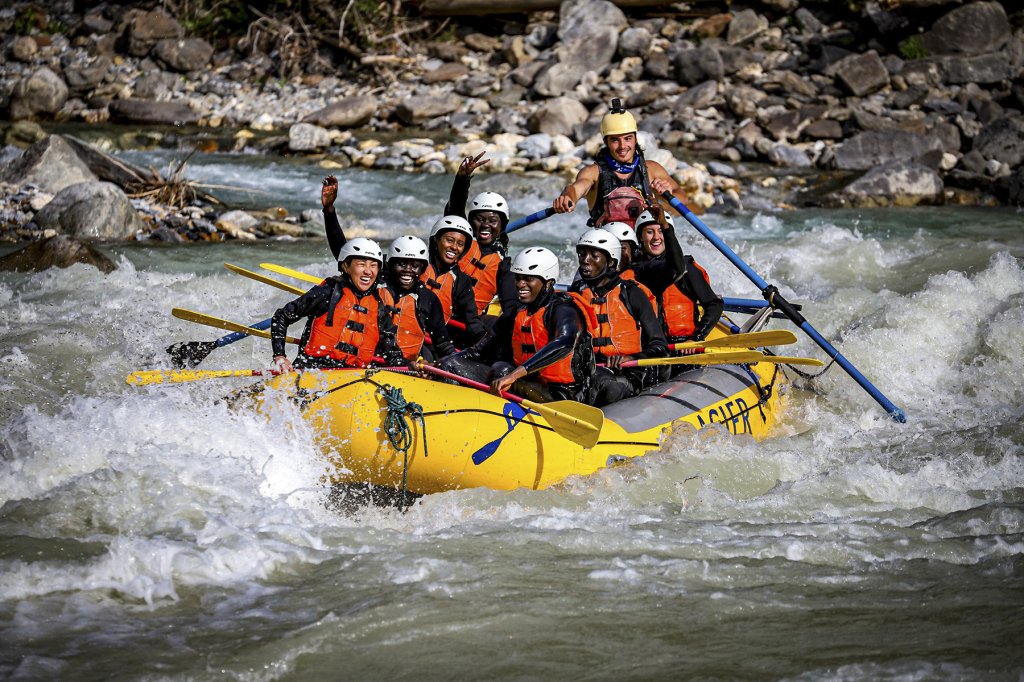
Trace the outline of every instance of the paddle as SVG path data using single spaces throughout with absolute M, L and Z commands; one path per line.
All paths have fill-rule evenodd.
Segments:
M 537 403 L 506 392 L 501 392 L 501 397 L 521 405 L 539 414 L 555 432 L 564 438 L 580 445 L 585 449 L 591 449 L 598 441 L 604 420 L 604 414 L 600 409 L 571 400 L 564 400 L 547 403 Z M 490 393 L 490 386 L 429 365 L 422 365 L 423 371 L 453 380 L 464 385 Z
M 747 265 L 743 260 L 680 201 L 668 191 L 661 194 L 685 219 L 707 239 L 749 279 L 757 286 L 768 303 L 782 312 L 832 358 L 898 422 L 906 423 L 905 412 L 887 399 L 884 395 L 805 319 L 796 307 L 785 299 L 774 285 L 770 285 Z
M 682 350 L 706 348 L 752 348 L 773 345 L 789 345 L 797 342 L 796 335 L 787 330 L 768 330 L 758 332 L 740 333 L 713 339 L 669 344 L 669 350 Z
M 235 332 L 221 337 L 215 341 L 180 341 L 167 347 L 167 352 L 171 357 L 171 364 L 180 369 L 196 366 L 215 350 L 249 337 L 249 332 Z M 254 329 L 270 329 L 270 317 L 253 323 L 247 328 Z
M 266 276 L 256 272 L 251 271 L 229 263 L 223 263 L 228 270 L 259 282 L 269 285 L 296 295 L 303 295 L 307 290 L 280 281 Z
M 509 223 L 504 230 L 506 235 L 517 230 L 535 223 L 554 215 L 555 211 L 551 206 L 518 219 Z
M 266 376 L 275 376 L 282 373 L 275 370 L 143 370 L 131 373 L 126 378 L 127 384 L 136 386 L 169 383 L 183 383 L 215 378 Z
M 676 357 L 654 358 L 626 361 L 621 364 L 622 368 L 637 367 L 680 365 L 684 364 L 695 365 L 743 364 L 767 363 L 818 366 L 824 365 L 823 361 L 812 358 L 790 357 L 766 355 L 757 351 L 738 351 L 728 352 L 709 353 Z
M 171 311 L 173 316 L 188 321 L 209 326 L 267 339 L 271 338 L 270 333 L 254 326 L 248 326 L 181 308 L 175 308 Z M 289 336 L 285 338 L 286 342 L 296 344 L 300 343 L 299 339 Z
M 315 284 L 319 284 L 323 282 L 325 278 L 312 275 L 290 268 L 270 263 L 260 263 L 260 267 L 269 271 L 303 281 Z

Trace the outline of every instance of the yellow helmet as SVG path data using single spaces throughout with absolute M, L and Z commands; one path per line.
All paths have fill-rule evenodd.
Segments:
M 638 127 L 635 119 L 632 114 L 625 110 L 622 106 L 619 97 L 612 100 L 610 111 L 603 117 L 601 122 L 600 131 L 602 138 L 612 135 L 619 135 L 638 132 Z

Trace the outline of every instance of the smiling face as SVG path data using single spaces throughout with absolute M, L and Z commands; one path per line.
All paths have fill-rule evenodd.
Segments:
M 404 291 L 411 290 L 426 268 L 427 263 L 421 260 L 398 258 L 390 258 L 388 262 L 392 282 L 399 290 Z
M 640 240 L 645 252 L 651 256 L 658 256 L 665 252 L 666 249 L 661 225 L 657 223 L 650 223 L 642 227 L 639 233 Z
M 469 219 L 471 225 L 476 239 L 481 246 L 487 246 L 493 243 L 499 235 L 501 230 L 501 214 L 495 211 L 487 210 L 481 210 L 472 212 Z
M 600 275 L 605 272 L 609 265 L 609 256 L 603 251 L 585 246 L 577 246 L 577 252 L 580 274 L 585 279 L 591 279 Z
M 514 277 L 516 290 L 518 299 L 522 304 L 529 304 L 535 301 L 545 289 L 546 281 L 542 278 L 537 276 L 516 274 Z
M 373 259 L 354 257 L 350 257 L 341 266 L 342 271 L 348 276 L 355 286 L 360 292 L 364 292 L 368 291 L 376 280 L 380 269 L 380 263 Z
M 612 158 L 621 163 L 632 163 L 637 143 L 635 132 L 616 135 L 609 135 L 605 137 L 605 143 Z
M 466 246 L 467 236 L 461 232 L 454 230 L 447 230 L 439 234 L 436 238 L 439 256 L 442 262 L 448 265 L 454 265 L 459 261 L 463 254 Z

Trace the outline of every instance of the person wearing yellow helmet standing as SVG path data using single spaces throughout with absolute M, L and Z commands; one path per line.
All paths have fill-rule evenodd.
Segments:
M 552 207 L 558 213 L 572 212 L 581 198 L 587 198 L 590 215 L 587 225 L 598 226 L 613 221 L 624 222 L 632 226 L 646 206 L 655 203 L 663 192 L 668 191 L 686 204 L 687 196 L 660 163 L 646 160 L 638 143 L 636 118 L 622 106 L 620 99 L 614 98 L 609 112 L 603 117 L 600 130 L 604 145 L 593 164 L 585 166 L 554 201 Z

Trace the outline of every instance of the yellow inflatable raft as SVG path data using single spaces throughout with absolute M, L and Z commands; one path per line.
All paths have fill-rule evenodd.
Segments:
M 604 408 L 605 417 L 596 446 L 588 449 L 559 435 L 543 417 L 517 404 L 480 390 L 386 370 L 337 370 L 284 375 L 269 381 L 259 399 L 265 403 L 275 396 L 295 401 L 314 428 L 323 451 L 332 463 L 332 483 L 366 483 L 423 494 L 473 487 L 498 489 L 545 488 L 574 475 L 587 475 L 602 468 L 658 449 L 661 437 L 677 428 L 698 428 L 719 423 L 733 433 L 762 438 L 768 434 L 776 420 L 785 377 L 779 365 L 763 362 L 752 365 L 716 365 L 694 368 L 639 395 Z

